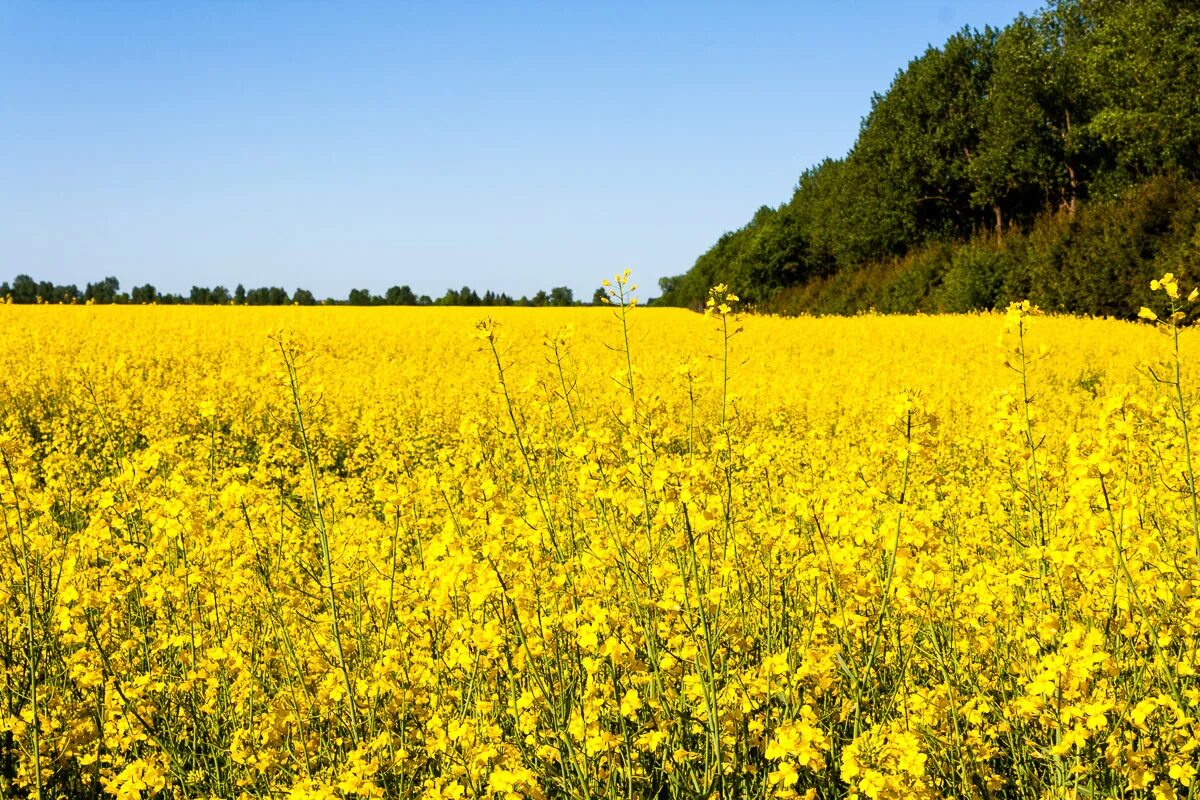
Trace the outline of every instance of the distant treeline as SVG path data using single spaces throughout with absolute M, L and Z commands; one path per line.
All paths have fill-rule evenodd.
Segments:
M 160 292 L 151 284 L 136 286 L 127 292 L 121 291 L 119 280 L 112 276 L 95 283 L 88 283 L 82 291 L 74 284 L 58 285 L 48 281 L 38 281 L 28 275 L 20 274 L 10 283 L 0 283 L 0 300 L 17 304 L 62 303 L 193 305 L 274 305 L 431 306 L 570 306 L 583 304 L 574 298 L 573 290 L 567 287 L 554 287 L 548 292 L 541 289 L 531 297 L 512 298 L 509 294 L 486 291 L 482 296 L 467 286 L 457 289 L 449 289 L 439 298 L 415 294 L 409 286 L 393 286 L 382 295 L 376 295 L 365 289 L 352 289 L 345 300 L 325 299 L 319 300 L 308 290 L 298 287 L 291 295 L 282 287 L 263 287 L 247 289 L 240 283 L 232 292 L 224 286 L 208 287 L 193 286 L 188 295 Z M 599 288 L 593 294 L 592 305 L 603 302 L 604 290 Z
M 877 95 L 848 156 L 825 161 L 803 173 L 789 201 L 775 208 L 763 206 L 742 229 L 724 234 L 685 274 L 661 280 L 661 304 L 700 307 L 710 286 L 723 282 L 759 309 L 784 312 L 851 313 L 871 307 L 889 311 L 967 311 L 1025 297 L 1047 308 L 1090 314 L 1132 316 L 1145 300 L 1148 280 L 1169 270 L 1200 277 L 1200 3 L 1184 0 L 1057 0 L 1032 17 L 1021 16 L 1002 30 L 966 28 L 907 64 L 884 94 Z

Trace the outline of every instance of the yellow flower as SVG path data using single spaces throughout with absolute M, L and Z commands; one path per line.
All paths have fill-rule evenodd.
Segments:
M 643 706 L 641 699 L 636 689 L 631 688 L 625 692 L 621 699 L 620 708 L 621 714 L 630 719 L 636 719 L 638 712 Z
M 1107 795 L 1185 796 L 1195 785 L 1195 642 L 1200 635 L 1200 586 L 1187 430 L 1194 433 L 1191 332 L 1181 337 L 1179 385 L 1162 390 L 1164 338 L 1115 320 L 1044 317 L 1025 300 L 996 315 L 787 319 L 751 315 L 730 326 L 740 301 L 728 286 L 713 286 L 705 314 L 651 307 L 626 319 L 632 285 L 626 272 L 610 282 L 614 308 L 495 309 L 482 322 L 476 309 L 0 306 L 0 519 L 0 604 L 6 611 L 10 692 L 0 729 L 12 742 L 0 796 L 36 793 L 35 732 L 45 794 L 101 776 L 97 789 L 114 796 L 269 796 L 308 800 L 379 796 L 390 790 L 427 798 L 560 799 L 607 786 L 635 798 L 752 786 L 772 797 L 954 798 L 1067 784 Z M 987 356 L 1005 326 L 1006 371 Z M 1177 277 L 1164 274 L 1155 291 L 1178 291 Z M 1182 323 L 1174 296 L 1160 320 Z M 1005 765 L 1022 763 L 1021 787 Z

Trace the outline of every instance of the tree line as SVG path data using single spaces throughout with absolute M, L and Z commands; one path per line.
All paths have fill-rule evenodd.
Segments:
M 290 294 L 283 287 L 263 287 L 247 289 L 239 283 L 232 292 L 224 286 L 207 287 L 193 286 L 187 295 L 159 291 L 149 283 L 122 292 L 118 278 L 109 276 L 95 283 L 88 283 L 82 291 L 74 284 L 61 285 L 48 281 L 40 281 L 21 273 L 11 282 L 0 283 L 0 301 L 18 304 L 63 303 L 191 305 L 264 305 L 441 306 L 525 306 L 529 307 L 582 305 L 569 287 L 554 287 L 548 291 L 540 290 L 533 295 L 515 298 L 508 294 L 486 291 L 481 295 L 468 286 L 448 290 L 438 298 L 417 294 L 407 285 L 390 287 L 383 295 L 372 294 L 368 289 L 352 289 L 345 300 L 329 299 L 318 300 L 311 291 L 299 287 Z M 594 306 L 603 302 L 604 290 L 597 288 L 591 302 Z
M 575 299 L 573 290 L 568 287 L 554 287 L 550 291 L 540 290 L 532 296 L 513 297 L 506 293 L 487 290 L 482 296 L 466 285 L 457 290 L 449 289 L 440 297 L 435 299 L 427 295 L 416 296 L 409 286 L 391 286 L 384 295 L 373 295 L 366 289 L 352 289 L 347 300 L 348 305 L 365 306 L 371 305 L 442 306 L 520 306 L 533 307 L 582 305 Z M 603 289 L 597 289 L 592 301 L 595 305 L 603 294 Z
M 723 281 L 748 302 L 772 311 L 851 313 L 871 307 L 893 311 L 962 311 L 999 305 L 1024 296 L 1049 308 L 1093 314 L 1134 315 L 1150 278 L 1168 270 L 1183 271 L 1200 246 L 1200 22 L 1200 5 L 1186 0 L 1056 0 L 1032 16 L 1022 15 L 1002 29 L 963 29 L 908 63 L 884 93 L 876 95 L 847 156 L 824 161 L 802 173 L 790 199 L 776 207 L 762 206 L 743 228 L 723 234 L 687 273 L 661 280 L 662 304 L 700 307 L 710 286 Z

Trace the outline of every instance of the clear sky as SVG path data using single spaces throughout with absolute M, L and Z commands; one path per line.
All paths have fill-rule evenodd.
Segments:
M 849 149 L 871 100 L 910 59 L 965 25 L 1000 25 L 1043 4 L 1026 0 L 935 0 L 852 2 L 355 2 L 0 2 L 0 281 L 25 271 L 40 280 L 80 284 L 114 274 L 126 290 L 142 282 L 185 294 L 193 284 L 304 286 L 320 297 L 403 284 L 435 297 L 463 285 L 521 295 L 564 284 L 587 300 L 601 279 L 629 267 L 651 297 L 658 277 L 683 272 L 724 232 L 742 226 L 760 205 L 785 202 L 804 168 Z

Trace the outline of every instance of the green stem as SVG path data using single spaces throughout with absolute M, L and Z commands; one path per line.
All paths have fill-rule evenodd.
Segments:
M 30 690 L 33 719 L 32 726 L 35 763 L 34 767 L 36 800 L 40 800 L 44 797 L 41 774 L 40 719 L 38 693 L 38 664 L 35 633 L 35 601 L 32 583 L 28 539 L 23 520 L 18 490 L 13 470 L 7 454 L 0 450 L 0 457 L 3 461 L 14 495 L 14 503 L 20 540 L 23 565 L 23 583 L 27 609 L 28 641 L 28 655 Z
M 359 739 L 358 722 L 354 692 L 347 665 L 341 633 L 340 614 L 335 588 L 327 525 L 321 503 L 316 463 L 309 439 L 299 392 L 299 383 L 295 361 L 295 351 L 279 341 L 280 350 L 288 373 L 289 386 L 301 441 L 311 483 L 316 524 L 323 562 L 323 585 L 330 605 L 332 634 L 337 652 L 339 669 L 342 677 L 350 720 L 352 740 L 357 747 Z

